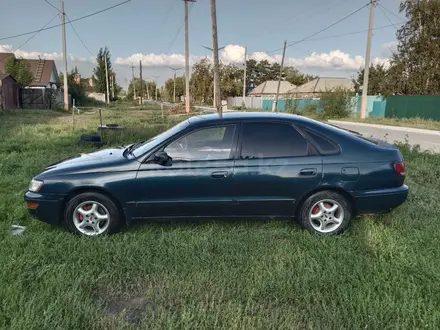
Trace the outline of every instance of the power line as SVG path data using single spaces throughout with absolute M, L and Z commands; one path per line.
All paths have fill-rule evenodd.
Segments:
M 390 10 L 386 8 L 386 7 L 381 4 L 378 5 L 381 7 L 389 13 L 394 16 L 400 20 L 404 19 L 403 18 L 394 13 Z
M 365 5 L 356 10 L 342 18 L 335 22 L 318 31 L 319 32 L 314 33 L 311 35 L 302 39 L 291 44 L 287 45 L 287 47 L 291 47 L 299 43 L 307 40 L 329 29 L 345 20 L 354 15 L 363 9 L 369 6 L 371 4 L 369 3 Z M 274 50 L 277 51 L 284 48 L 279 48 L 281 49 Z M 271 52 L 266 52 L 268 53 L 275 52 L 273 51 L 269 51 Z
M 71 21 L 66 22 L 66 23 L 70 23 L 85 19 L 96 15 L 112 9 L 120 6 L 132 1 L 133 0 L 127 0 L 112 6 L 103 9 L 95 12 L 75 19 Z M 0 41 L 19 37 L 32 34 L 38 32 L 44 31 L 56 28 L 63 25 L 63 23 L 59 24 L 43 28 L 44 29 L 32 31 L 20 34 L 7 37 L 4 37 L 0 38 Z
M 291 47 L 298 44 L 299 43 L 306 41 L 323 32 L 327 30 L 345 20 L 354 15 L 363 9 L 369 6 L 369 3 L 359 8 L 353 12 L 347 15 L 335 22 L 329 25 L 315 33 L 311 35 L 300 40 L 294 42 L 288 45 L 287 46 L 287 47 Z M 269 54 L 283 49 L 283 46 L 282 48 L 274 49 L 276 50 L 266 51 L 265 53 Z M 242 56 L 231 62 L 235 63 L 242 59 L 245 55 L 242 55 Z
M 312 38 L 305 41 L 315 41 L 319 40 L 330 39 L 339 37 L 352 35 L 364 33 L 369 31 L 369 29 L 367 29 L 365 30 L 355 31 L 353 32 L 335 35 L 323 37 L 316 38 Z M 378 30 L 391 27 L 395 27 L 394 23 L 389 25 L 386 25 L 374 28 L 371 30 Z M 404 22 L 400 22 L 397 24 L 402 23 Z
M 79 35 L 74 26 L 70 20 L 69 18 L 69 22 L 73 30 L 78 38 L 82 44 L 92 57 L 96 56 L 90 51 L 90 50 Z M 67 13 L 66 16 L 68 19 Z
M 176 1 L 175 0 L 171 0 L 170 5 L 167 10 L 166 13 L 165 18 L 160 25 L 156 31 L 155 35 L 156 35 L 161 31 L 168 19 L 170 15 L 170 14 L 174 7 L 176 3 Z
M 378 6 L 380 10 L 390 23 L 394 26 L 397 31 L 398 29 L 396 25 L 395 25 L 384 11 L 382 8 L 382 7 L 378 2 Z
M 44 0 L 45 2 L 55 9 L 60 13 L 63 14 L 59 9 L 47 0 Z
M 12 53 L 14 53 L 29 42 L 30 41 L 37 35 L 42 31 L 44 30 L 44 28 L 48 26 L 54 19 L 58 17 L 58 14 L 56 14 L 49 22 L 44 25 L 41 29 L 36 31 L 34 34 L 23 43 L 15 49 Z M 9 56 L 6 56 L 6 57 L 0 60 L 0 62 L 1 62 L 7 58 Z

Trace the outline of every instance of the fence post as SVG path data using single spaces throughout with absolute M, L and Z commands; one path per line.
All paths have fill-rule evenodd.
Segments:
M 75 99 L 73 99 L 73 105 L 72 109 L 73 119 L 73 128 L 72 130 L 76 129 L 75 128 Z

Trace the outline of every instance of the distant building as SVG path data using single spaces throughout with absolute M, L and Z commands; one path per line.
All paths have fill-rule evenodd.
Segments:
M 351 79 L 347 78 L 333 77 L 319 77 L 302 85 L 292 89 L 287 93 L 296 98 L 304 98 L 308 99 L 313 98 L 319 98 L 322 93 L 326 92 L 330 92 L 336 88 L 343 88 L 354 92 L 354 84 Z
M 278 85 L 278 81 L 267 81 L 263 83 L 254 88 L 249 94 L 249 96 L 257 96 L 269 98 L 273 98 L 276 96 Z M 296 86 L 287 81 L 281 81 L 280 85 L 280 89 L 279 93 L 280 97 L 287 95 L 289 90 L 293 90 Z
M 32 88 L 46 88 L 55 86 L 60 87 L 60 82 L 58 73 L 55 62 L 53 60 L 39 59 L 15 59 L 18 61 L 22 60 L 28 62 L 30 67 L 30 70 L 33 75 L 34 81 L 27 87 Z M 7 62 L 6 58 L 10 56 L 15 57 L 14 53 L 0 53 L 0 74 L 6 74 L 5 67 Z
M 7 74 L 0 74 L 0 109 L 15 109 L 19 107 L 18 87 L 15 79 L 11 75 Z

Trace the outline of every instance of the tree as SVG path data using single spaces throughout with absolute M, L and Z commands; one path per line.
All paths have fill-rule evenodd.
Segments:
M 75 104 L 78 105 L 85 105 L 87 98 L 85 92 L 84 86 L 80 83 L 78 84 L 75 80 L 75 76 L 78 72 L 77 68 L 75 68 L 75 69 L 69 72 L 68 71 L 67 80 L 69 93 L 72 97 L 72 99 L 75 99 Z M 60 73 L 60 81 L 63 81 L 64 79 L 63 73 Z M 63 86 L 61 89 L 63 90 Z
M 109 77 L 113 74 L 111 60 L 111 56 L 110 52 L 107 47 L 103 48 L 100 48 L 96 59 L 97 63 L 97 67 L 94 69 L 95 87 L 95 91 L 99 93 L 103 93 L 107 95 L 107 89 L 105 59 L 107 60 L 107 69 Z
M 301 73 L 301 72 L 293 67 L 285 67 L 283 71 L 284 71 L 284 74 L 285 80 L 296 86 L 300 86 L 316 78 L 315 76 Z
M 221 82 L 221 93 L 222 99 L 226 99 L 228 97 L 232 97 L 241 96 L 243 92 L 243 70 L 238 68 L 232 64 L 226 65 L 221 64 L 220 68 Z
M 176 77 L 176 99 L 180 99 L 181 96 L 185 95 L 185 79 L 182 75 L 182 77 Z M 174 78 L 169 78 L 165 83 L 165 91 L 166 95 L 165 96 L 168 101 L 173 101 L 174 91 Z
M 440 23 L 439 19 L 440 15 L 440 2 L 431 0 L 403 0 L 400 5 L 400 12 L 404 12 L 407 19 L 406 23 L 398 30 L 397 35 L 398 42 L 397 53 L 393 55 L 389 72 L 388 84 L 389 83 L 392 94 L 431 95 L 440 94 Z
M 369 76 L 368 95 L 388 95 L 389 93 L 388 88 L 389 90 L 389 85 L 387 81 L 388 77 L 387 76 L 387 71 L 384 65 L 379 64 L 375 65 L 370 65 Z M 352 79 L 355 87 L 355 91 L 360 94 L 362 93 L 362 89 L 364 77 L 364 73 L 365 69 L 363 67 L 358 73 L 357 79 Z
M 15 59 L 15 56 L 9 56 L 5 68 L 5 72 L 11 75 L 17 82 L 20 87 L 24 87 L 29 86 L 32 82 L 34 78 L 32 73 L 30 70 L 30 65 L 27 61 L 22 58 L 18 60 Z
M 200 62 L 196 63 L 193 67 L 192 74 L 190 82 L 191 95 L 195 101 L 200 101 L 198 102 L 205 103 L 212 102 L 213 96 L 213 73 L 211 65 L 207 58 L 203 58 Z

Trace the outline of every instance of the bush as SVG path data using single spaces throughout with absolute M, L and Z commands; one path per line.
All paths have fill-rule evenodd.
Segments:
M 321 95 L 321 99 L 320 103 L 323 110 L 322 113 L 323 118 L 328 119 L 333 119 L 342 118 L 350 116 L 351 112 L 351 92 L 346 89 L 341 87 L 338 87 L 330 91 L 325 92 Z

